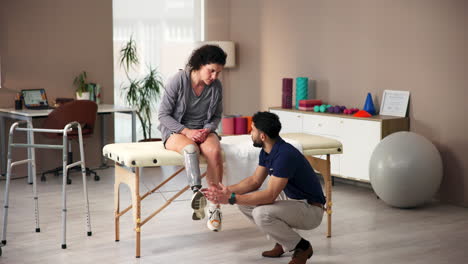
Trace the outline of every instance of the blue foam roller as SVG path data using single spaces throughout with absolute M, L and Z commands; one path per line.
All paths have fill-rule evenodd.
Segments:
M 297 77 L 296 80 L 296 109 L 300 108 L 299 107 L 299 101 L 308 99 L 308 78 L 306 77 Z

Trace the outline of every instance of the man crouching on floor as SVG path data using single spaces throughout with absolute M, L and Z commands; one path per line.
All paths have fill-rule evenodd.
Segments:
M 294 251 L 290 264 L 303 264 L 314 254 L 310 242 L 301 237 L 293 228 L 305 230 L 314 229 L 320 225 L 324 212 L 325 199 L 320 182 L 313 169 L 305 157 L 293 146 L 282 139 L 279 135 L 281 124 L 277 115 L 269 112 L 258 112 L 253 117 L 251 136 L 254 146 L 262 149 L 259 156 L 259 163 L 253 175 L 233 185 L 225 186 L 220 183 L 218 188 L 211 187 L 202 190 L 209 201 L 219 204 L 238 204 L 240 211 L 256 224 L 260 230 L 277 242 L 273 249 L 262 253 L 262 256 L 275 258 L 280 257 L 286 251 Z M 269 175 L 268 186 L 265 190 L 258 190 Z M 276 200 L 282 191 L 286 194 L 288 200 Z

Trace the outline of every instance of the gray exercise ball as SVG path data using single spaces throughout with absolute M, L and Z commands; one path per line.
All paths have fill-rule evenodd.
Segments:
M 443 171 L 440 153 L 432 143 L 424 137 L 412 132 L 396 132 L 384 138 L 376 147 L 373 152 L 370 160 L 369 173 L 371 185 L 378 197 L 386 203 L 392 206 L 402 208 L 409 208 L 419 206 L 430 200 L 438 190 L 441 183 Z

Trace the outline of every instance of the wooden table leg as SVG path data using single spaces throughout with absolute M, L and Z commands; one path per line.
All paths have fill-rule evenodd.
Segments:
M 115 206 L 115 233 L 116 241 L 119 241 L 119 218 L 125 213 L 132 208 L 136 237 L 136 257 L 139 258 L 140 256 L 140 249 L 141 215 L 141 197 L 139 191 L 139 177 L 141 168 L 137 167 L 135 169 L 135 173 L 128 170 L 120 165 L 116 163 L 115 168 L 114 200 Z M 119 185 L 122 183 L 127 184 L 131 192 L 132 205 L 121 212 L 120 213 L 119 196 Z
M 327 221 L 327 237 L 331 237 L 331 226 L 332 216 L 331 218 L 332 210 L 332 183 L 330 167 L 330 156 L 328 153 L 326 159 L 322 159 L 311 156 L 306 156 L 306 158 L 314 169 L 320 172 L 323 177 L 325 186 L 326 205 Z
M 180 169 L 153 189 L 149 191 L 142 196 L 139 191 L 139 180 L 141 171 L 141 167 L 135 167 L 135 172 L 132 172 L 116 162 L 115 169 L 114 200 L 115 213 L 115 235 L 116 241 L 119 241 L 119 221 L 120 217 L 131 209 L 132 209 L 135 231 L 136 246 L 135 251 L 136 258 L 140 258 L 141 254 L 141 229 L 143 225 L 169 205 L 173 201 L 183 193 L 189 189 L 189 185 L 185 187 L 168 200 L 164 205 L 144 219 L 141 219 L 141 201 L 152 193 L 153 193 L 168 182 L 185 169 L 184 167 Z M 129 206 L 121 211 L 120 208 L 120 183 L 124 183 L 129 187 L 131 194 L 132 205 Z M 206 172 L 201 175 L 202 179 L 206 176 Z
M 139 191 L 139 182 L 140 168 L 138 167 L 136 168 L 135 169 L 135 182 L 133 187 L 132 196 L 134 216 L 135 225 L 136 239 L 136 258 L 140 258 L 141 228 L 141 199 Z
M 120 214 L 119 216 L 120 210 L 120 202 L 119 204 L 120 199 L 120 195 L 119 191 L 120 187 L 120 181 L 118 182 L 116 177 L 114 187 L 114 206 L 115 210 L 114 211 L 115 231 L 115 241 L 117 242 L 120 240 L 119 237 L 120 224 L 119 222 Z

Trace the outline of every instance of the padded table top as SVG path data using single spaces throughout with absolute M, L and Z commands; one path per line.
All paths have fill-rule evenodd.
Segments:
M 149 142 L 119 143 L 109 144 L 103 147 L 103 155 L 116 162 L 128 167 L 139 167 L 162 166 L 173 165 L 180 166 L 184 164 L 184 159 L 182 155 L 177 152 L 165 149 L 162 141 L 158 142 Z M 285 139 L 290 139 L 299 142 L 302 146 L 304 155 L 315 155 L 338 154 L 342 154 L 342 144 L 337 140 L 326 137 L 302 133 L 286 133 L 280 135 Z M 245 136 L 222 136 L 222 144 L 237 144 L 241 139 L 245 141 Z M 200 163 L 205 164 L 205 159 L 201 155 Z

